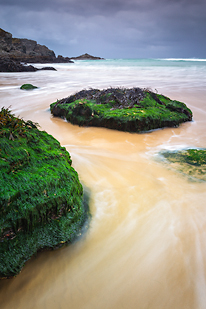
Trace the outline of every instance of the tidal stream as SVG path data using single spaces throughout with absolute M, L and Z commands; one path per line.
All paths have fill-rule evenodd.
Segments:
M 163 66 L 108 65 L 81 61 L 74 64 L 56 65 L 58 72 L 44 71 L 28 73 L 0 73 L 0 105 L 6 107 L 10 106 L 15 115 L 38 122 L 43 130 L 54 136 L 71 154 L 73 166 L 78 172 L 80 180 L 90 195 L 90 208 L 92 216 L 89 227 L 76 243 L 54 251 L 41 252 L 27 262 L 21 273 L 14 279 L 0 281 L 0 305 L 1 309 L 125 309 L 206 309 L 206 183 L 191 181 L 185 176 L 173 170 L 158 160 L 158 151 L 165 149 L 178 149 L 186 147 L 206 147 L 206 66 Z M 142 134 L 134 134 L 101 128 L 81 127 L 72 125 L 61 119 L 53 118 L 49 110 L 49 104 L 82 89 L 93 87 L 102 89 L 110 86 L 150 87 L 171 98 L 185 102 L 194 113 L 193 122 L 184 123 L 178 128 L 166 128 Z M 24 83 L 31 83 L 39 88 L 32 91 L 23 91 L 18 88 Z

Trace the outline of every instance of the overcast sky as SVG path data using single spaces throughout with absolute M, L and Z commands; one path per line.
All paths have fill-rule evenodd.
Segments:
M 77 56 L 84 53 L 107 58 L 206 58 L 206 0 L 87 0 L 0 0 L 0 28 L 12 33 L 13 37 L 33 39 L 39 43 L 45 45 L 54 51 L 56 55 L 60 54 L 68 57 Z

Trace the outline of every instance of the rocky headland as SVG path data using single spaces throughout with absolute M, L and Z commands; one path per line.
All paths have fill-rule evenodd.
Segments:
M 61 63 L 66 62 L 64 63 L 72 62 L 69 57 L 64 57 L 60 55 L 57 58 L 54 52 L 44 45 L 39 45 L 36 41 L 27 39 L 13 38 L 11 33 L 7 32 L 0 28 L 0 56 L 5 58 L 5 57 L 15 61 L 18 61 L 26 63 Z
M 38 129 L 36 124 L 30 121 L 25 121 L 12 115 L 8 109 L 2 108 L 0 112 L 0 142 L 1 146 L 0 157 L 0 271 L 0 279 L 13 277 L 19 273 L 27 260 L 39 250 L 56 248 L 70 242 L 74 241 L 81 233 L 83 227 L 89 215 L 87 198 L 83 194 L 83 188 L 79 180 L 77 173 L 71 165 L 72 161 L 69 153 L 60 144 L 55 138 L 45 132 Z
M 166 127 L 176 127 L 181 123 L 192 120 L 192 112 L 184 103 L 174 100 L 172 100 L 163 95 L 157 94 L 147 89 L 135 88 L 110 88 L 102 90 L 96 89 L 84 90 L 53 103 L 50 106 L 51 113 L 55 116 L 64 118 L 73 124 L 77 124 L 80 126 L 91 126 L 104 127 L 123 131 L 134 132 L 141 132 Z
M 92 56 L 86 53 L 77 57 L 64 57 L 61 55 L 56 56 L 54 52 L 44 45 L 40 45 L 34 40 L 15 38 L 13 38 L 11 33 L 7 32 L 0 28 L 0 72 L 20 72 L 35 71 L 39 70 L 31 65 L 25 65 L 21 63 L 73 63 L 72 59 L 75 60 L 100 60 L 104 58 L 96 57 Z M 48 68 L 42 68 L 46 70 L 50 68 Z

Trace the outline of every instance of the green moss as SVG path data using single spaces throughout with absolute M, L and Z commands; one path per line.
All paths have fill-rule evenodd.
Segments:
M 172 151 L 162 152 L 161 155 L 170 163 L 171 167 L 188 176 L 198 180 L 205 181 L 206 181 L 206 149 L 185 149 L 187 150 L 177 151 Z
M 125 131 L 136 132 L 146 131 L 163 127 L 177 127 L 180 123 L 192 120 L 192 113 L 190 110 L 184 103 L 171 100 L 165 96 L 156 94 L 150 91 L 142 90 L 140 88 L 126 89 L 116 88 L 112 89 L 101 90 L 95 89 L 86 91 L 82 91 L 74 95 L 51 104 L 50 107 L 51 113 L 55 116 L 66 118 L 69 122 L 83 126 L 98 126 Z
M 25 90 L 30 90 L 38 88 L 39 87 L 34 86 L 31 84 L 23 84 L 20 88 L 20 89 Z
M 50 135 L 43 131 L 38 130 L 37 125 L 30 121 L 25 122 L 21 119 L 14 117 L 7 108 L 0 111 L 0 168 L 1 172 L 0 177 L 0 277 L 8 277 L 16 275 L 21 269 L 26 261 L 36 252 L 43 248 L 52 248 L 64 243 L 73 241 L 79 235 L 84 224 L 88 216 L 88 210 L 83 200 L 83 189 L 76 172 L 71 165 L 72 162 L 69 154 L 64 147 L 60 146 L 59 142 Z

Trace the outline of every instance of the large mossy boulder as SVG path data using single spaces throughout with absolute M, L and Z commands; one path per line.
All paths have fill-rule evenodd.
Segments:
M 172 151 L 164 151 L 160 153 L 164 158 L 171 168 L 176 170 L 187 176 L 192 180 L 206 181 L 206 149 L 184 149 L 186 150 Z
M 50 107 L 51 112 L 54 116 L 58 116 L 64 118 L 73 124 L 77 124 L 81 126 L 95 126 L 131 132 L 141 132 L 164 127 L 175 127 L 184 122 L 192 120 L 192 112 L 184 103 L 174 100 L 172 100 L 165 96 L 155 93 L 151 91 L 139 88 L 126 89 L 124 88 L 109 88 L 102 90 L 97 89 L 83 90 L 66 98 L 65 98 L 51 104 Z
M 45 248 L 54 248 L 66 243 L 71 242 L 77 238 L 88 216 L 88 210 L 87 205 L 83 200 L 83 188 L 78 178 L 78 174 L 71 165 L 72 162 L 69 154 L 64 147 L 61 147 L 58 141 L 44 131 L 40 131 L 34 123 L 30 121 L 26 122 L 21 119 L 14 117 L 8 109 L 2 108 L 0 112 L 0 278 L 7 278 L 12 277 L 19 273 L 25 262 L 35 253 L 39 250 Z

